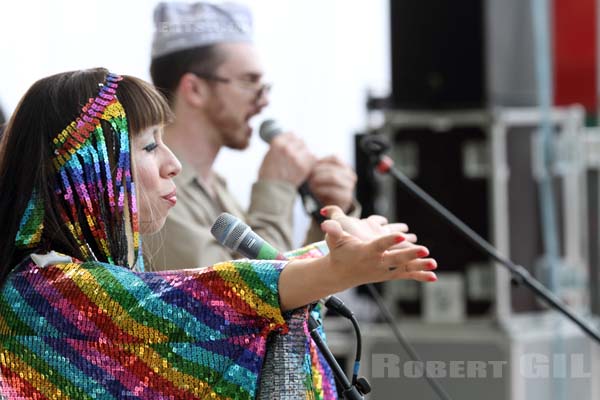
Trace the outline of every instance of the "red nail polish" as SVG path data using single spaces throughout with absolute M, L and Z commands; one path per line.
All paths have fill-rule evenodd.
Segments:
M 437 277 L 434 275 L 427 278 L 429 279 L 426 279 L 430 282 L 434 282 L 437 281 Z
M 437 265 L 433 262 L 429 262 L 426 267 L 428 270 L 432 270 L 437 268 Z
M 417 256 L 420 257 L 425 257 L 429 255 L 429 254 L 428 250 L 424 249 L 420 249 L 419 251 L 418 249 Z
M 398 243 L 400 243 L 406 240 L 405 239 L 403 236 L 398 236 L 395 238 L 395 242 Z
M 320 211 L 320 214 L 325 217 L 329 216 L 326 214 L 328 214 L 326 209 L 324 208 L 323 207 Z

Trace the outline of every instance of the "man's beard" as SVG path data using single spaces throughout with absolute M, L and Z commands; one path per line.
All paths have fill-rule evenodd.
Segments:
M 246 135 L 245 130 L 245 126 L 243 133 L 239 131 L 233 133 L 232 134 L 230 130 L 229 133 L 223 133 L 223 143 L 225 147 L 235 150 L 244 150 L 248 148 L 250 143 L 250 137 Z
M 243 119 L 239 119 L 234 115 L 227 113 L 225 105 L 221 99 L 214 99 L 216 100 L 211 111 L 213 117 L 212 122 L 219 132 L 221 137 L 222 142 L 225 147 L 236 150 L 245 150 L 250 145 L 250 134 L 248 134 L 249 120 L 251 116 L 246 115 Z

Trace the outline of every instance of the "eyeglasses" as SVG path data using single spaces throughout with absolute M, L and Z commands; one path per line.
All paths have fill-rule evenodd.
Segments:
M 272 84 L 269 83 L 253 82 L 249 80 L 229 78 L 223 77 L 216 75 L 211 74 L 197 73 L 192 71 L 190 72 L 200 78 L 211 81 L 228 84 L 230 83 L 234 84 L 237 83 L 239 87 L 248 90 L 255 92 L 254 102 L 257 102 L 265 96 L 269 94 L 272 88 Z

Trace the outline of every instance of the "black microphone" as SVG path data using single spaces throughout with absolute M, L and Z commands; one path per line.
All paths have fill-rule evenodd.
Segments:
M 320 202 L 310 190 L 307 182 L 305 180 L 298 189 L 300 195 L 306 212 L 310 215 L 319 223 L 323 222 L 326 219 L 319 213 L 323 206 Z M 272 139 L 283 132 L 283 130 L 279 124 L 273 119 L 267 119 L 261 123 L 259 130 L 260 137 L 266 142 L 270 144 Z

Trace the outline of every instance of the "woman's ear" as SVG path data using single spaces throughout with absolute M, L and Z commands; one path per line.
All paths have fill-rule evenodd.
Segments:
M 194 107 L 203 107 L 207 100 L 210 89 L 206 81 L 189 72 L 181 77 L 177 90 L 177 96 L 186 103 Z

